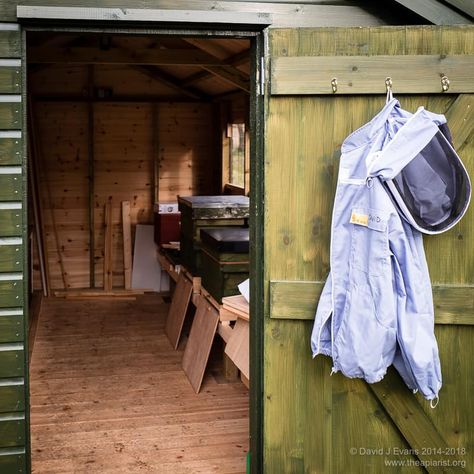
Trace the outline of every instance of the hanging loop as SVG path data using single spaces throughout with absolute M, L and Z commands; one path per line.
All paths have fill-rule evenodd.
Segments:
M 450 82 L 447 76 L 443 74 L 441 77 L 441 84 L 443 92 L 444 92 L 448 91 L 450 86 Z
M 386 91 L 387 92 L 386 101 L 387 103 L 391 100 L 393 99 L 392 87 L 393 83 L 391 77 L 386 77 L 385 81 Z
M 333 77 L 331 81 L 331 85 L 333 93 L 336 93 L 338 88 L 337 78 Z

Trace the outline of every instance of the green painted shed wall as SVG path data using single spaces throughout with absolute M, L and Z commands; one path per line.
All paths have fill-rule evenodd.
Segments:
M 16 473 L 27 472 L 28 462 L 29 428 L 27 368 L 27 330 L 26 261 L 24 257 L 26 236 L 26 168 L 24 156 L 23 113 L 21 54 L 21 32 L 19 26 L 14 24 L 0 24 L 0 473 Z

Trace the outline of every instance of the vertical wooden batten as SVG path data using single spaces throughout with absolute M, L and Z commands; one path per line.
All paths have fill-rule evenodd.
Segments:
M 252 382 L 250 389 L 250 465 L 251 471 L 256 473 L 263 472 L 264 468 L 263 450 L 264 446 L 264 415 L 263 410 L 264 370 L 264 343 L 265 311 L 264 266 L 265 252 L 264 239 L 265 225 L 264 218 L 265 214 L 264 183 L 265 178 L 264 139 L 264 110 L 265 104 L 263 95 L 265 91 L 260 89 L 260 85 L 264 86 L 264 81 L 259 82 L 265 72 L 262 68 L 264 63 L 265 43 L 264 35 L 260 34 L 251 42 L 250 63 L 251 68 L 250 81 L 251 87 L 249 112 L 250 148 L 250 159 L 252 172 L 250 176 L 250 187 L 252 191 L 250 197 L 250 294 L 250 313 L 251 317 L 249 341 L 250 339 L 250 378 Z
M 32 112 L 31 100 L 28 101 L 29 106 L 27 112 L 29 127 L 28 142 L 29 140 L 29 151 L 27 159 L 30 172 L 28 174 L 28 183 L 31 196 L 31 200 L 33 213 L 35 234 L 35 239 L 37 246 L 38 257 L 40 269 L 42 290 L 45 297 L 50 295 L 50 283 L 49 266 L 48 249 L 44 239 L 45 231 L 42 215 L 43 213 L 42 206 L 41 191 L 39 186 L 38 163 L 38 144 L 35 132 L 34 118 Z
M 95 202 L 94 179 L 94 104 L 93 100 L 94 92 L 94 65 L 89 65 L 88 68 L 88 109 L 88 174 L 89 196 L 88 206 L 89 222 L 89 283 L 91 289 L 95 288 L 95 257 L 94 253 L 95 243 L 95 225 L 94 214 Z
M 113 286 L 113 222 L 112 218 L 113 206 L 113 201 L 111 195 L 107 201 L 105 207 L 105 229 L 104 233 L 105 237 L 104 242 L 104 291 L 111 291 Z
M 153 151 L 152 161 L 153 163 L 153 190 L 151 198 L 151 204 L 152 210 L 155 203 L 159 201 L 159 142 L 158 138 L 159 118 L 159 113 L 158 104 L 152 104 L 152 129 Z
M 131 232 L 130 209 L 130 202 L 125 200 L 122 204 L 122 218 L 123 240 L 123 248 L 124 256 L 123 254 L 124 268 L 124 285 L 125 289 L 131 289 L 132 271 L 132 243 Z
M 225 100 L 219 103 L 219 125 L 220 147 L 219 145 L 221 168 L 221 184 L 220 188 L 222 193 L 225 184 L 229 182 L 230 174 L 230 154 L 231 140 L 228 134 L 229 112 L 229 105 Z

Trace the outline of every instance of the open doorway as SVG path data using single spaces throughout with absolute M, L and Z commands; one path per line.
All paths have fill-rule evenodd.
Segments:
M 230 277 L 220 264 L 220 275 L 206 276 L 206 267 L 192 268 L 195 254 L 183 256 L 183 220 L 179 231 L 172 216 L 187 198 L 201 196 L 247 197 L 250 193 L 250 136 L 251 40 L 234 38 L 30 31 L 27 35 L 30 183 L 31 291 L 45 293 L 33 333 L 30 370 L 32 453 L 33 472 L 244 472 L 248 447 L 248 381 L 224 354 L 227 335 L 237 321 L 226 319 L 222 332 L 217 328 L 198 394 L 183 371 L 182 360 L 194 321 L 193 304 L 199 306 L 198 292 L 219 306 L 231 289 L 224 284 Z M 176 352 L 166 336 L 166 325 L 177 274 L 185 271 L 194 287 Z M 137 256 L 150 241 L 136 241 L 154 226 L 152 274 L 146 274 L 151 286 L 133 282 L 147 261 L 137 262 Z M 239 215 L 238 223 L 224 217 L 217 226 L 248 228 L 248 216 Z M 213 289 L 195 286 L 198 279 L 223 278 Z M 192 227 L 192 239 L 200 238 L 201 228 Z M 245 264 L 245 255 L 228 263 Z M 245 265 L 240 265 L 241 281 L 245 279 Z M 234 288 L 240 276 L 231 275 Z M 215 220 L 206 227 L 216 228 Z

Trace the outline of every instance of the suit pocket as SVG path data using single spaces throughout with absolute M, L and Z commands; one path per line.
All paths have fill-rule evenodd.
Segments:
M 388 216 L 382 211 L 370 208 L 353 208 L 351 216 L 351 263 L 353 267 L 366 273 L 375 276 L 382 275 L 389 270 L 389 247 L 387 227 Z

